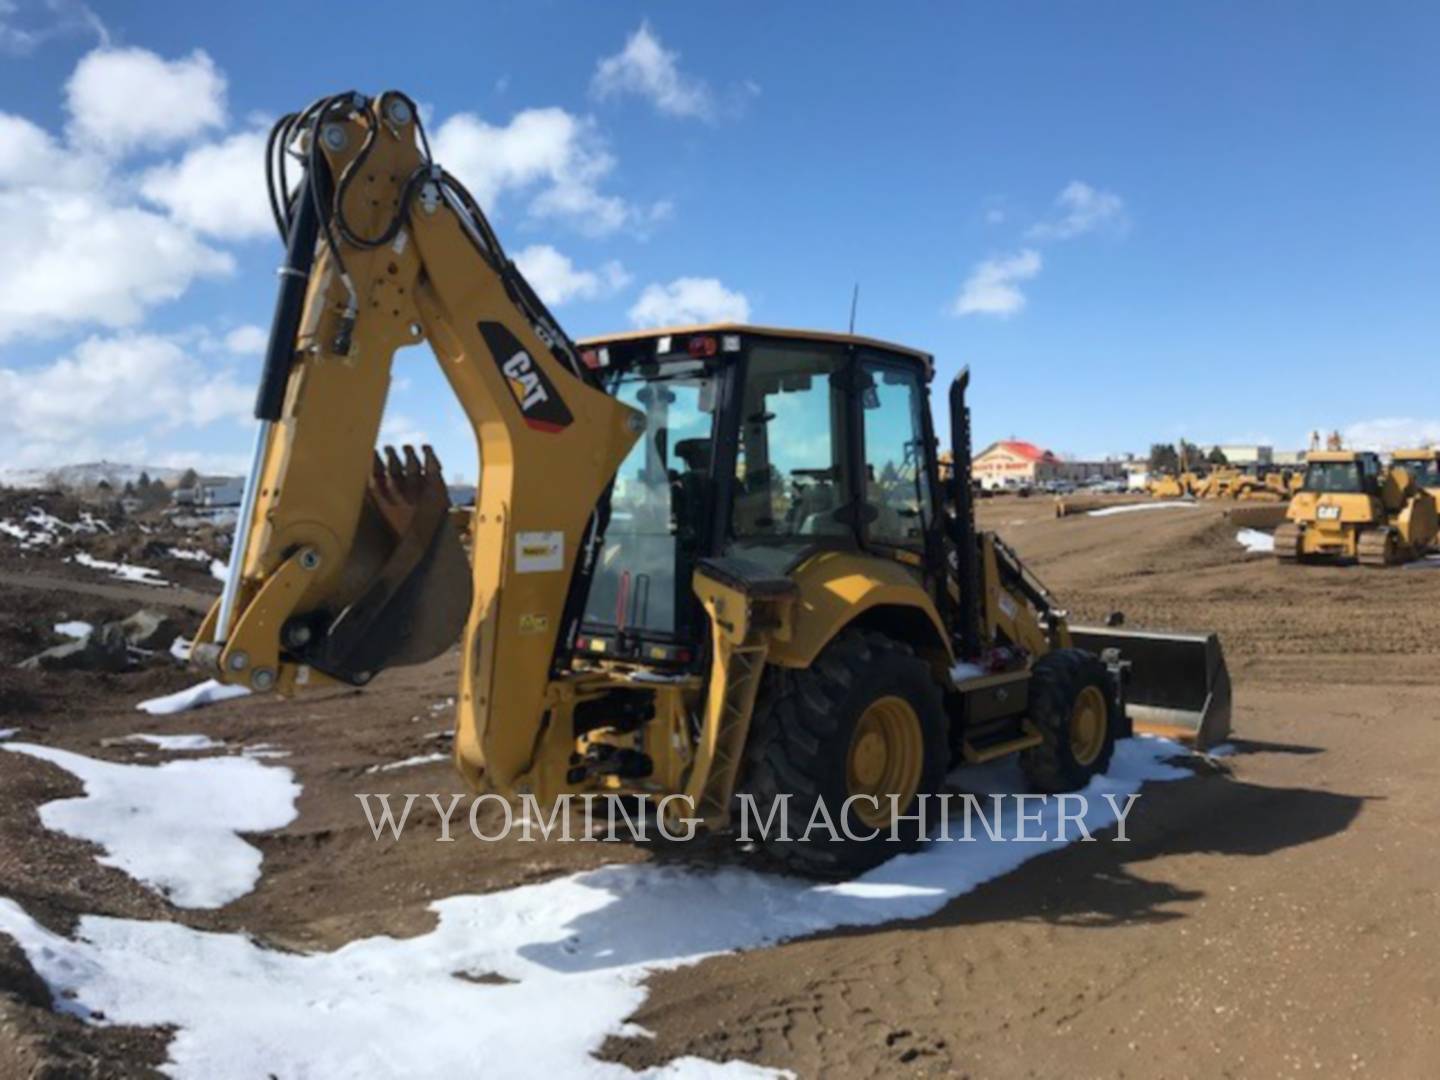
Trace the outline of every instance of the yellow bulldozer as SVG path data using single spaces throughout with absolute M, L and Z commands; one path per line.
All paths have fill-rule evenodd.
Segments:
M 1424 489 L 1436 500 L 1440 503 L 1440 448 L 1428 448 L 1424 449 L 1398 450 L 1392 454 L 1392 467 L 1404 469 L 1417 487 Z
M 1424 554 L 1437 539 L 1436 499 L 1403 467 L 1384 468 L 1375 452 L 1348 450 L 1310 451 L 1303 484 L 1290 502 L 1286 522 L 1277 527 L 1273 538 L 1278 561 L 1293 562 L 1323 558 L 1355 560 L 1362 565 L 1383 567 L 1410 561 Z
M 854 874 L 919 841 L 916 801 L 940 792 L 949 767 L 1017 753 L 1030 784 L 1042 793 L 1076 790 L 1107 769 L 1116 741 L 1139 727 L 1213 744 L 1230 730 L 1230 680 L 1216 636 L 1072 625 L 1057 601 L 999 538 L 975 529 L 966 371 L 948 389 L 953 467 L 941 485 L 929 397 L 934 361 L 926 352 L 860 336 L 726 324 L 651 330 L 572 342 L 541 303 L 462 184 L 431 159 L 414 103 L 401 93 L 333 95 L 281 120 L 271 138 L 271 204 L 288 248 L 255 411 L 260 423 L 225 590 L 200 631 L 190 662 L 223 682 L 288 693 L 319 684 L 366 685 L 386 667 L 424 662 L 461 643 L 454 764 L 473 787 L 552 806 L 563 795 L 640 795 L 715 829 L 727 827 L 738 795 L 809 821 L 819 803 L 847 827 L 843 841 L 773 843 L 771 851 L 793 869 L 824 876 Z M 431 347 L 477 434 L 481 471 L 465 557 L 438 463 L 428 449 L 374 455 L 395 349 L 424 342 Z M 304 168 L 293 185 L 283 165 L 297 158 Z

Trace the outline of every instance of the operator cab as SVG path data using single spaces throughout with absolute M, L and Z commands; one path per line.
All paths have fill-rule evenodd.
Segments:
M 580 341 L 582 359 L 616 398 L 646 414 L 646 430 L 622 465 L 611 489 L 605 542 L 591 580 L 577 650 L 585 654 L 688 664 L 699 656 L 708 624 L 690 585 L 699 558 L 734 555 L 781 576 L 819 550 L 886 552 L 913 565 L 942 564 L 935 445 L 925 390 L 934 368 L 929 354 L 857 336 L 724 324 L 652 331 Z
M 1308 457 L 1302 491 L 1318 494 L 1361 494 L 1378 495 L 1382 470 L 1378 456 L 1372 452 L 1327 452 L 1312 452 Z

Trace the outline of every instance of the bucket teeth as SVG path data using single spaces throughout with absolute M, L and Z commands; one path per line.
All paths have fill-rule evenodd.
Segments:
M 399 452 L 390 445 L 375 453 L 372 469 L 371 489 L 376 505 L 396 533 L 403 532 L 409 525 L 418 506 L 423 502 L 437 499 L 449 502 L 440 463 L 430 446 L 424 445 L 418 455 L 413 445 L 404 445 Z

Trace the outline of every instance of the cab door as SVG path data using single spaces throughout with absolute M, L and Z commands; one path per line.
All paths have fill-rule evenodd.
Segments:
M 937 507 L 934 445 L 923 372 L 915 364 L 862 352 L 859 358 L 859 407 L 863 457 L 859 488 L 865 511 L 862 515 L 863 541 L 871 548 L 893 552 L 905 562 L 928 562 L 926 555 L 934 546 Z

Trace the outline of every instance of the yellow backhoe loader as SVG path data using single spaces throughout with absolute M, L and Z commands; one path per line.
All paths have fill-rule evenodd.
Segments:
M 1403 466 L 1386 470 L 1375 453 L 1362 451 L 1330 450 L 1309 452 L 1303 486 L 1291 499 L 1286 522 L 1276 528 L 1274 539 L 1276 558 L 1283 563 L 1322 558 L 1352 559 L 1366 566 L 1387 566 L 1418 559 L 1435 541 L 1437 533 L 1436 501 Z
M 974 527 L 966 371 L 950 385 L 951 483 L 941 487 L 928 395 L 934 366 L 928 353 L 861 337 L 727 324 L 621 334 L 573 344 L 539 301 L 462 185 L 431 160 L 413 101 L 391 91 L 374 98 L 342 93 L 282 119 L 271 138 L 272 206 L 288 247 L 257 405 L 259 431 L 225 592 L 203 625 L 191 661 L 220 680 L 267 692 L 332 681 L 362 687 L 384 668 L 432 658 L 461 640 L 454 763 L 472 786 L 541 803 L 572 793 L 684 797 L 667 810 L 725 828 L 738 792 L 808 821 L 820 802 L 852 831 L 842 842 L 773 843 L 772 851 L 794 869 L 821 875 L 851 875 L 918 841 L 915 800 L 940 791 L 948 767 L 1017 753 L 1033 787 L 1046 793 L 1077 789 L 1107 768 L 1116 740 L 1139 726 L 1212 744 L 1230 729 L 1230 681 L 1216 637 L 1072 626 L 1052 596 L 1001 540 Z M 395 349 L 427 342 L 476 430 L 481 467 L 467 562 L 433 455 L 391 452 L 372 461 Z M 290 156 L 305 165 L 293 192 L 283 169 Z M 892 821 L 903 844 L 885 843 Z

